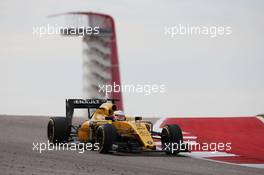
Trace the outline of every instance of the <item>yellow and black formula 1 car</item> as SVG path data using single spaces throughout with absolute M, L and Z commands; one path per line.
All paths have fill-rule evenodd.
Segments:
M 162 132 L 157 132 L 153 131 L 151 122 L 142 120 L 142 117 L 134 117 L 126 116 L 123 114 L 118 114 L 118 110 L 115 104 L 116 100 L 110 99 L 107 100 L 103 99 L 66 99 L 66 117 L 51 117 L 48 124 L 47 131 L 49 142 L 56 143 L 64 143 L 76 140 L 83 143 L 97 143 L 99 148 L 98 151 L 101 153 L 106 153 L 115 151 L 122 152 L 131 152 L 154 151 L 163 151 L 169 154 L 176 154 L 182 151 L 186 151 L 187 147 L 183 143 L 183 137 L 181 129 L 178 125 L 166 125 L 162 130 Z M 88 109 L 88 119 L 78 126 L 74 126 L 72 120 L 75 107 L 76 108 Z M 158 149 L 155 141 L 161 141 L 162 148 Z M 183 145 L 185 148 L 181 149 Z M 91 114 L 92 109 L 94 112 Z

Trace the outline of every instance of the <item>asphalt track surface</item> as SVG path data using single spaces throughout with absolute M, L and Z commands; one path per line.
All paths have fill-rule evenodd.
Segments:
M 33 142 L 47 142 L 46 133 L 47 117 L 5 116 L 0 116 L 0 175 L 23 174 L 27 175 L 40 174 L 57 174 L 70 175 L 79 174 L 83 175 L 92 174 L 119 174 L 123 175 L 144 174 L 160 175 L 164 174 L 168 175 L 172 174 L 197 175 L 219 175 L 223 174 L 234 175 L 247 175 L 264 174 L 264 170 L 255 168 L 243 167 L 238 165 L 234 165 L 221 163 L 181 156 L 167 156 L 162 153 L 134 154 L 118 154 L 104 155 L 100 154 L 95 151 L 86 151 L 82 154 L 78 153 L 78 151 L 46 151 L 40 154 L 37 150 L 33 151 Z

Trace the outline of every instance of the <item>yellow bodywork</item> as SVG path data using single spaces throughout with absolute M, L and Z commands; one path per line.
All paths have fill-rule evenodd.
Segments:
M 78 130 L 78 137 L 80 141 L 84 142 L 88 142 L 90 135 L 89 136 L 90 131 L 89 133 L 90 130 L 89 125 L 89 121 L 84 121 L 86 122 L 83 122 L 81 126 Z
M 94 113 L 92 118 L 91 121 L 104 121 L 106 116 L 114 115 L 113 114 L 116 109 L 116 106 L 114 104 L 110 103 L 103 103 Z M 90 134 L 90 126 L 89 121 L 84 121 L 81 126 L 78 130 L 78 136 L 79 140 L 83 142 L 87 142 L 88 141 L 90 137 L 89 132 Z
M 149 149 L 154 150 L 156 149 L 156 145 L 152 138 L 152 137 L 149 131 L 149 124 L 142 121 L 135 121 L 133 117 L 125 116 L 125 120 L 123 121 L 117 121 L 105 120 L 105 117 L 113 115 L 115 110 L 116 110 L 116 106 L 110 103 L 103 103 L 95 112 L 91 120 L 83 122 L 81 126 L 78 130 L 78 137 L 80 141 L 85 142 L 89 141 L 90 135 L 89 136 L 90 130 L 90 122 L 97 126 L 108 123 L 114 125 L 117 131 L 117 132 L 120 136 L 128 138 L 132 140 L 138 140 L 140 144 L 141 144 L 143 149 Z
M 95 114 L 94 112 L 92 119 L 90 119 L 94 121 L 99 120 L 105 120 L 106 115 L 107 116 L 110 116 L 114 114 L 114 112 L 117 108 L 115 107 L 117 106 L 111 103 L 103 103 L 97 110 L 96 108 Z
M 147 128 L 145 123 L 137 121 L 116 121 L 112 123 L 116 128 L 118 133 L 122 136 L 132 138 L 134 138 L 140 141 L 144 148 L 149 149 L 156 149 L 156 145 L 152 138 L 151 134 L 150 133 Z

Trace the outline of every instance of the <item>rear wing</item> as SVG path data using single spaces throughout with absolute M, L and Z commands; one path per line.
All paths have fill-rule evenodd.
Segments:
M 88 119 L 90 119 L 92 117 L 90 111 L 90 109 L 98 109 L 101 105 L 102 104 L 107 102 L 111 102 L 111 103 L 115 104 L 116 101 L 120 101 L 117 99 L 66 99 L 66 118 L 69 128 L 72 124 L 72 120 L 74 112 L 74 109 L 87 109 L 88 111 Z

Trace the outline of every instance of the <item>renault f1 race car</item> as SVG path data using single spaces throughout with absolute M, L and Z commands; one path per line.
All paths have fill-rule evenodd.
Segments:
M 99 148 L 98 153 L 121 152 L 132 152 L 155 151 L 162 151 L 168 154 L 177 154 L 181 151 L 184 151 L 181 148 L 183 144 L 183 137 L 181 129 L 178 125 L 166 125 L 161 132 L 157 132 L 153 131 L 152 124 L 150 121 L 143 121 L 141 117 L 133 117 L 122 114 L 118 110 L 114 99 L 66 99 L 66 117 L 51 117 L 48 122 L 47 133 L 49 142 L 56 144 L 77 141 L 83 143 L 97 143 Z M 72 123 L 73 116 L 75 108 L 88 109 L 88 120 L 84 121 L 81 125 L 75 126 Z M 161 149 L 158 149 L 156 142 L 157 140 L 161 142 Z

